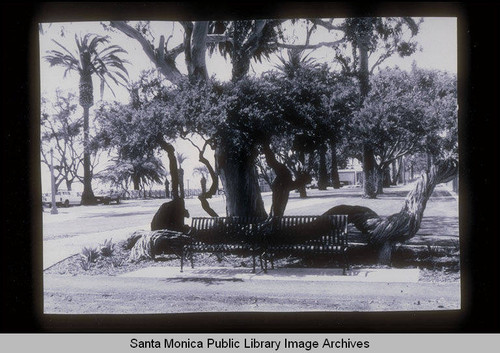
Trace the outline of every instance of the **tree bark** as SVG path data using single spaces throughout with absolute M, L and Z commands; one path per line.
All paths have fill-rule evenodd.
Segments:
M 182 168 L 178 168 L 178 176 L 179 174 L 178 180 L 179 186 L 180 198 L 184 199 L 185 198 L 184 181 L 184 171 Z
M 208 21 L 199 21 L 194 23 L 192 35 L 191 46 L 191 61 L 187 64 L 191 65 L 192 78 L 197 81 L 204 81 L 208 79 L 208 74 L 206 66 L 206 62 L 205 58 L 206 52 L 206 46 L 208 30 Z
M 272 202 L 270 216 L 275 216 L 279 217 L 283 216 L 286 208 L 289 196 L 289 192 L 292 190 L 293 184 L 292 174 L 285 165 L 277 161 L 268 143 L 263 145 L 263 152 L 265 156 L 267 164 L 272 168 L 276 176 L 273 181 L 271 186 L 272 192 Z
M 373 230 L 370 235 L 369 244 L 378 254 L 378 258 L 381 264 L 390 265 L 391 252 L 395 243 L 402 243 L 412 238 L 419 230 L 426 204 L 437 184 L 444 183 L 449 181 L 456 177 L 457 171 L 457 163 L 453 160 L 447 160 L 434 163 L 429 172 L 424 172 L 416 183 L 415 186 L 406 197 L 405 202 L 400 212 L 392 215 L 375 224 Z
M 165 195 L 166 193 L 165 197 L 167 198 L 170 198 L 170 183 L 166 177 L 165 179 Z
M 309 175 L 305 173 L 299 173 L 294 181 L 291 172 L 283 163 L 278 162 L 268 143 L 263 145 L 263 152 L 265 156 L 267 164 L 272 168 L 276 175 L 275 179 L 273 181 L 271 186 L 273 194 L 272 195 L 272 203 L 270 215 L 279 217 L 283 216 L 288 202 L 290 191 L 303 187 L 312 180 Z
M 202 193 L 198 197 L 205 212 L 207 212 L 209 216 L 213 217 L 217 217 L 219 216 L 210 206 L 208 199 L 212 198 L 216 193 L 218 189 L 218 176 L 209 161 L 205 158 L 204 153 L 205 149 L 208 145 L 207 141 L 203 148 L 199 150 L 199 161 L 204 164 L 209 172 L 212 182 L 209 190 L 206 190 L 206 180 L 203 175 L 203 179 L 205 179 L 205 184 L 202 183 Z
M 110 21 L 111 26 L 119 30 L 131 38 L 135 39 L 141 45 L 144 52 L 165 77 L 165 78 L 174 83 L 178 81 L 182 78 L 182 75 L 175 65 L 175 60 L 166 60 L 170 55 L 164 55 L 165 48 L 159 48 L 155 49 L 145 37 L 138 31 L 123 21 Z M 162 53 L 162 55 L 157 55 L 158 51 Z
M 132 177 L 133 187 L 134 190 L 140 190 L 140 177 L 139 179 L 138 175 L 134 174 Z
M 84 171 L 83 180 L 83 188 L 81 204 L 84 205 L 96 205 L 96 200 L 92 188 L 92 178 L 90 157 L 89 144 L 89 106 L 83 106 L 83 122 L 84 142 L 83 167 Z
M 363 160 L 364 182 L 364 197 L 369 198 L 376 198 L 378 189 L 378 177 L 376 169 L 376 163 L 373 148 L 369 145 L 369 141 L 365 141 L 363 147 Z M 360 95 L 363 102 L 370 90 L 369 81 L 368 49 L 369 37 L 368 33 L 361 32 L 357 34 L 357 41 L 359 53 L 359 67 L 358 76 L 360 84 Z
M 376 166 L 376 163 L 373 151 L 370 146 L 366 143 L 363 147 L 363 164 L 364 176 L 363 180 L 364 192 L 364 198 L 376 198 L 378 189 L 378 174 Z
M 391 169 L 392 173 L 392 178 L 391 185 L 396 186 L 398 181 L 400 168 L 398 167 L 400 166 L 399 159 L 392 161 Z
M 340 184 L 340 180 L 338 170 L 337 153 L 336 148 L 336 144 L 335 140 L 331 140 L 330 142 L 331 156 L 331 177 L 332 185 L 334 189 L 339 189 L 341 185 Z
M 307 194 L 306 185 L 305 185 L 298 187 L 299 197 L 302 198 L 307 198 Z M 305 164 L 305 153 L 302 151 L 300 151 L 299 154 L 299 159 L 303 167 Z
M 267 214 L 265 210 L 260 191 L 258 180 L 258 176 L 255 165 L 255 153 L 247 151 L 242 151 L 236 146 L 234 146 L 228 138 L 224 138 L 216 148 L 215 155 L 216 167 L 226 194 L 226 212 L 227 216 L 235 216 L 258 217 L 266 218 Z
M 318 182 L 318 189 L 321 190 L 326 190 L 328 185 L 328 174 L 326 164 L 326 156 L 327 150 L 325 145 L 323 143 L 318 150 L 319 158 Z
M 173 146 L 162 138 L 159 138 L 158 141 L 162 149 L 167 152 L 169 160 L 169 166 L 171 178 L 172 188 L 172 199 L 179 199 L 179 176 L 177 164 L 177 160 L 175 154 L 175 150 Z
M 126 248 L 131 249 L 129 257 L 129 262 L 138 262 L 142 260 L 148 260 L 155 259 L 155 255 L 166 254 L 174 254 L 178 256 L 182 255 L 182 247 L 187 244 L 189 240 L 188 236 L 182 233 L 168 230 L 157 230 L 155 231 L 138 231 L 133 233 L 128 239 Z

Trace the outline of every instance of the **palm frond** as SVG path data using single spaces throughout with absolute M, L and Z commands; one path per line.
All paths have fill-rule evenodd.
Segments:
M 117 55 L 127 53 L 127 51 L 117 45 L 107 45 L 109 42 L 109 36 L 101 36 L 92 33 L 88 33 L 82 36 L 75 33 L 75 41 L 77 49 L 76 55 L 70 52 L 66 47 L 54 40 L 52 41 L 63 51 L 54 50 L 48 51 L 46 56 L 44 57 L 51 66 L 60 66 L 65 67 L 64 78 L 71 71 L 76 71 L 81 75 L 97 75 L 101 81 L 101 98 L 104 85 L 108 87 L 114 96 L 115 94 L 108 81 L 110 81 L 117 85 L 126 85 L 128 81 L 128 72 L 125 66 L 128 62 Z
M 70 56 L 76 59 L 75 55 L 73 54 L 75 53 L 70 52 L 67 48 L 55 40 L 53 38 L 52 41 Z

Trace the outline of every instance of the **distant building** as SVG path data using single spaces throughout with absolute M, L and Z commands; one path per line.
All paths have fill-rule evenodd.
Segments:
M 338 172 L 339 176 L 339 180 L 342 186 L 347 185 L 361 185 L 363 182 L 363 174 L 362 165 L 358 159 L 354 158 L 349 158 L 345 169 L 339 169 Z
M 338 169 L 339 179 L 341 185 L 361 185 L 363 181 L 363 172 L 362 170 L 352 169 L 340 169 L 339 171 Z

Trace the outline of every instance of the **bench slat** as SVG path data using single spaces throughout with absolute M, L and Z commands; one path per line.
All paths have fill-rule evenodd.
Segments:
M 347 223 L 347 215 L 329 215 L 327 216 L 292 216 L 274 217 L 267 222 L 263 218 L 253 217 L 193 217 L 190 231 L 192 242 L 185 246 L 185 252 L 190 252 L 192 265 L 192 252 L 226 252 L 243 251 L 252 254 L 255 273 L 255 256 L 263 257 L 266 262 L 265 269 L 269 258 L 272 264 L 274 257 L 279 253 L 299 254 L 303 253 L 326 254 L 343 254 L 345 262 L 344 271 L 348 266 L 346 252 L 348 244 Z

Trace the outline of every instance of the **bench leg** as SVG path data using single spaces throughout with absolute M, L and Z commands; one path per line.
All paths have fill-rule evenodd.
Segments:
M 192 251 L 191 250 L 190 255 L 191 268 L 194 269 L 194 261 L 193 257 L 194 251 Z
M 182 274 L 183 270 L 184 260 L 185 254 L 183 249 L 181 253 L 180 266 L 181 266 L 180 271 Z
M 345 250 L 343 253 L 344 261 L 345 265 L 344 266 L 343 274 L 346 275 L 347 273 L 347 271 L 350 267 L 347 255 L 347 253 Z

